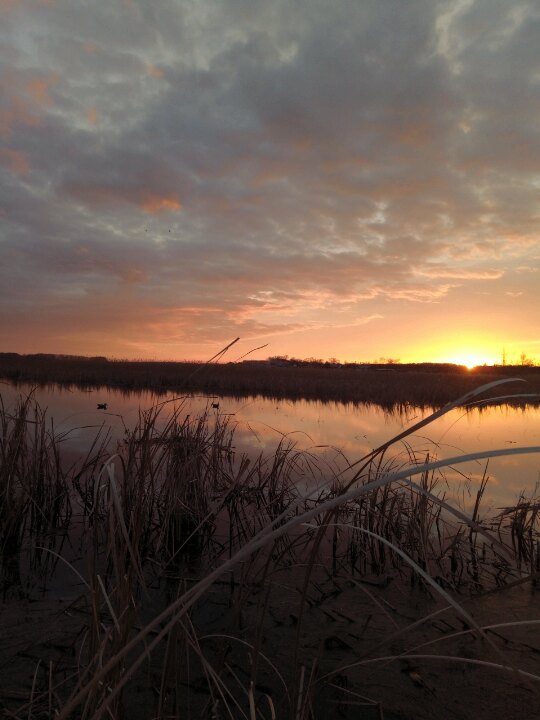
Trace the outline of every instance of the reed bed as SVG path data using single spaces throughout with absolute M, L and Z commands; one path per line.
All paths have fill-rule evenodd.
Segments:
M 12 413 L 6 409 L 0 395 L 0 570 L 7 579 L 3 584 L 4 593 L 11 585 L 21 585 L 20 566 L 24 562 L 28 571 L 46 573 L 55 560 L 43 550 L 58 550 L 66 539 L 71 517 L 71 504 L 65 475 L 61 467 L 60 454 L 61 437 L 55 435 L 53 426 L 48 424 L 45 414 L 30 397 L 22 398 Z
M 4 685 L 0 710 L 8 718 L 269 718 L 312 720 L 322 717 L 498 717 L 493 698 L 463 673 L 467 667 L 525 699 L 539 704 L 540 671 L 536 657 L 527 651 L 540 620 L 529 615 L 513 621 L 490 618 L 490 597 L 503 600 L 515 591 L 533 593 L 540 569 L 538 497 L 522 497 L 496 517 L 482 519 L 482 483 L 473 513 L 468 517 L 437 493 L 437 479 L 447 465 L 490 456 L 540 450 L 516 448 L 441 461 L 430 457 L 416 457 L 406 438 L 451 408 L 476 399 L 472 392 L 355 462 L 331 465 L 315 452 L 300 452 L 286 438 L 270 456 L 237 456 L 234 446 L 234 426 L 217 412 L 190 417 L 185 406 L 160 405 L 141 413 L 138 422 L 114 448 L 102 430 L 84 458 L 67 467 L 62 458 L 62 438 L 30 395 L 12 409 L 0 404 L 1 446 L 0 564 L 4 614 L 19 631 L 34 602 L 42 609 L 29 634 L 7 631 L 0 657 Z M 461 683 L 461 700 L 469 705 L 456 714 L 446 677 Z M 389 457 L 389 449 L 398 442 L 407 450 L 401 466 Z
M 527 380 L 526 390 L 515 384 L 509 391 L 529 394 L 527 398 L 517 399 L 522 404 L 538 404 L 540 396 L 540 367 L 514 366 L 477 367 L 471 372 L 464 367 L 446 364 L 390 365 L 371 365 L 336 368 L 320 366 L 291 366 L 283 367 L 251 362 L 223 363 L 158 362 L 144 361 L 111 361 L 104 358 L 88 358 L 45 356 L 27 356 L 0 352 L 0 376 L 16 383 L 59 384 L 84 388 L 113 387 L 125 390 L 150 389 L 157 393 L 172 391 L 178 394 L 188 392 L 236 397 L 261 396 L 277 399 L 300 399 L 378 404 L 386 408 L 409 405 L 438 408 L 490 381 L 517 376 Z

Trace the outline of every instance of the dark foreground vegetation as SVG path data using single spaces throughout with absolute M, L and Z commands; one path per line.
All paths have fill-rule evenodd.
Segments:
M 182 362 L 112 361 L 102 357 L 91 358 L 47 355 L 19 355 L 15 353 L 0 353 L 0 376 L 13 382 L 42 384 L 55 383 L 91 388 L 107 386 L 128 390 L 149 389 L 158 392 L 172 391 L 178 393 L 192 392 L 241 397 L 258 395 L 280 399 L 309 399 L 377 403 L 383 406 L 412 405 L 437 408 L 493 379 L 516 377 L 527 381 L 507 386 L 508 392 L 530 394 L 520 402 L 534 404 L 540 402 L 540 368 L 528 366 L 482 366 L 470 371 L 462 366 L 426 363 L 420 364 L 349 365 L 338 367 L 305 364 L 300 367 L 293 362 L 283 365 L 259 362 L 221 363 L 206 364 Z
M 445 465 L 414 456 L 406 437 L 429 423 L 429 418 L 352 465 L 333 466 L 283 441 L 272 456 L 252 458 L 234 455 L 234 429 L 225 418 L 147 411 L 118 445 L 110 448 L 103 430 L 85 456 L 68 465 L 53 425 L 31 397 L 22 397 L 16 407 L 0 407 L 0 581 L 1 585 L 0 716 L 13 719 L 228 718 L 309 720 L 338 718 L 392 720 L 447 718 L 483 720 L 488 718 L 533 719 L 540 704 L 540 636 L 538 631 L 539 499 L 522 497 L 495 517 L 484 518 L 481 501 L 488 475 L 483 479 L 471 517 L 449 506 L 437 492 Z M 399 440 L 406 450 L 406 468 L 387 460 L 388 447 Z

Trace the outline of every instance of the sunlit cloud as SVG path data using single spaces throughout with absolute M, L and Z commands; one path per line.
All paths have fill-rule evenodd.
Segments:
M 86 116 L 88 123 L 92 125 L 96 125 L 98 117 L 96 108 L 92 107 L 86 111 Z
M 83 185 L 73 184 L 64 186 L 65 191 L 86 205 L 95 206 L 114 206 L 126 204 L 133 205 L 150 214 L 166 212 L 174 212 L 180 210 L 182 206 L 177 193 L 161 194 L 155 193 L 149 189 L 139 188 L 120 188 L 115 186 Z
M 173 194 L 165 196 L 160 196 L 149 193 L 142 198 L 140 203 L 144 211 L 148 213 L 155 213 L 176 211 L 181 209 L 181 204 L 177 195 Z
M 159 68 L 152 65 L 146 65 L 145 70 L 146 74 L 154 78 L 162 78 L 164 74 L 162 69 Z
M 12 173 L 21 177 L 27 176 L 30 171 L 30 163 L 28 157 L 25 153 L 13 150 L 9 148 L 0 148 L 0 164 L 5 166 Z
M 536 4 L 522 0 L 494 6 L 490 0 L 459 0 L 443 4 L 419 0 L 388 6 L 377 1 L 324 3 L 247 0 L 224 0 L 218 4 L 130 0 L 112 5 L 104 0 L 74 6 L 69 0 L 45 3 L 0 0 L 5 19 L 0 34 L 1 247 L 0 296 L 9 316 L 2 329 L 2 342 L 7 348 L 125 354 L 205 356 L 211 345 L 239 335 L 246 339 L 269 338 L 272 353 L 322 355 L 316 348 L 328 336 L 334 355 L 416 357 L 415 328 L 429 324 L 434 342 L 460 343 L 458 328 L 472 322 L 484 326 L 500 318 L 494 347 L 534 336 L 539 299 L 538 182 L 540 147 L 537 115 L 540 87 L 534 50 L 540 43 L 540 17 Z
M 504 274 L 504 270 L 472 270 L 464 268 L 454 268 L 439 266 L 422 267 L 417 272 L 418 275 L 432 278 L 445 278 L 469 280 L 471 279 L 482 280 L 492 280 L 501 278 Z

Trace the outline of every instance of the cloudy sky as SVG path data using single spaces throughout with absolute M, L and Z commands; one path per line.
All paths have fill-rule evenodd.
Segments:
M 0 351 L 96 354 L 127 358 L 206 359 L 236 337 L 241 337 L 229 359 L 267 343 L 252 358 L 278 354 L 364 360 L 391 357 L 407 361 L 434 360 L 500 362 L 503 347 L 510 361 L 523 353 L 540 359 L 540 4 L 535 0 L 88 0 L 0 0 Z

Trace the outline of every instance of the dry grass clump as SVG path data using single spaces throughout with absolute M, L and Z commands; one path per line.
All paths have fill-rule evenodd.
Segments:
M 36 582 L 40 574 L 46 574 L 55 563 L 54 556 L 44 550 L 59 550 L 67 536 L 72 512 L 67 479 L 60 460 L 60 445 L 62 438 L 55 435 L 53 425 L 46 422 L 45 413 L 28 397 L 20 399 L 18 405 L 12 410 L 6 409 L 0 395 L 0 586 L 4 594 L 13 586 L 21 584 L 21 563 Z
M 538 499 L 523 499 L 489 523 L 480 520 L 481 491 L 471 518 L 436 495 L 435 479 L 444 466 L 496 454 L 520 454 L 520 448 L 440 461 L 410 456 L 403 468 L 387 459 L 388 449 L 443 413 L 435 414 L 341 471 L 284 440 L 272 456 L 252 458 L 235 455 L 233 426 L 220 414 L 189 417 L 183 405 L 155 407 L 140 415 L 138 424 L 112 449 L 101 436 L 78 465 L 63 468 L 59 443 L 41 410 L 27 397 L 13 412 L 1 406 L 2 446 L 2 562 L 4 589 L 33 597 L 32 563 L 19 565 L 18 575 L 6 571 L 15 557 L 41 558 L 41 589 L 53 599 L 61 592 L 68 598 L 62 639 L 27 638 L 26 662 L 7 673 L 3 716 L 13 718 L 293 718 L 297 720 L 344 716 L 380 718 L 409 702 L 410 717 L 433 717 L 436 693 L 442 706 L 451 702 L 443 684 L 434 691 L 438 667 L 470 665 L 526 684 L 526 694 L 540 678 L 532 660 L 508 651 L 501 626 L 468 606 L 470 598 L 535 580 L 538 569 Z M 478 692 L 466 682 L 461 693 L 473 703 Z

